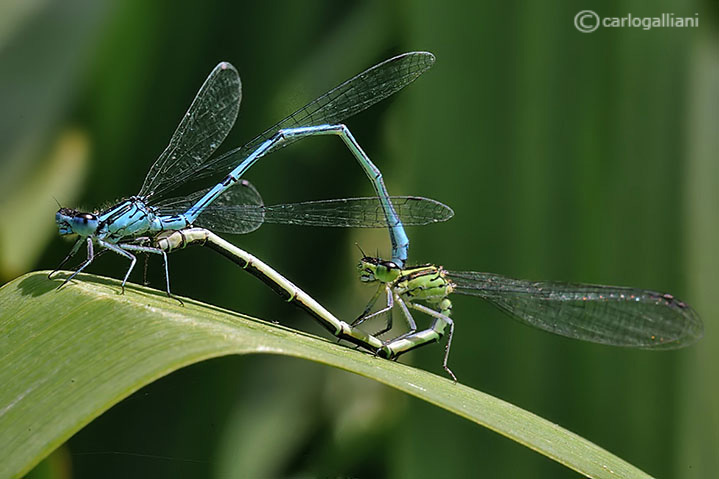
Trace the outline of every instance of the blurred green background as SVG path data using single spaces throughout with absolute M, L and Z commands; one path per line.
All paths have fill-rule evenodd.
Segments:
M 706 322 L 705 339 L 688 350 L 658 353 L 617 349 L 567 340 L 521 326 L 475 298 L 457 297 L 451 366 L 463 383 L 505 399 L 586 437 L 658 477 L 707 478 L 719 470 L 719 384 L 716 327 L 719 260 L 719 143 L 719 48 L 715 1 L 553 2 L 327 2 L 5 1 L 0 7 L 0 279 L 4 282 L 30 270 L 55 268 L 71 245 L 57 236 L 53 216 L 58 204 L 94 209 L 135 193 L 207 74 L 220 59 L 234 63 L 243 78 L 243 99 L 238 121 L 223 149 L 237 146 L 314 97 L 373 64 L 407 50 L 429 50 L 438 57 L 434 67 L 406 90 L 346 123 L 382 172 L 391 193 L 431 196 L 454 207 L 457 216 L 447 224 L 410 229 L 412 261 L 439 263 L 451 269 L 490 271 L 517 277 L 629 285 L 671 292 L 693 305 Z M 141 390 L 88 425 L 33 472 L 34 477 L 506 477 L 576 477 L 571 471 L 517 444 L 441 410 L 351 374 L 285 357 L 226 357 L 186 368 Z M 270 263 L 342 318 L 355 318 L 373 291 L 356 280 L 357 242 L 367 251 L 389 252 L 386 231 L 330 230 L 268 225 L 247 236 L 227 238 Z M 245 176 L 259 187 L 267 204 L 372 194 L 369 182 L 338 139 L 318 138 L 300 142 L 263 160 Z M 223 259 L 199 248 L 172 255 L 170 267 L 173 292 L 323 335 L 312 319 L 280 301 L 270 290 Z M 602 29 L 587 35 L 574 29 L 574 15 L 589 7 L 602 16 L 700 15 L 699 29 Z M 403 356 L 402 361 L 442 374 L 440 345 Z M 105 254 L 90 271 L 120 278 L 127 262 Z M 150 283 L 163 289 L 160 262 L 151 262 Z

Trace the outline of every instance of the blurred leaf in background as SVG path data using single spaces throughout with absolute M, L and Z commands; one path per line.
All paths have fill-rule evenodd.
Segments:
M 45 220 L 58 208 L 53 196 L 59 201 L 74 202 L 78 200 L 87 167 L 89 140 L 84 132 L 73 128 L 67 121 L 82 75 L 95 52 L 94 41 L 108 11 L 107 2 L 74 0 L 66 2 L 37 1 L 7 1 L 0 6 L 0 84 L 0 103 L 4 112 L 0 117 L 0 149 L 2 156 L 0 163 L 0 213 L 4 219 L 0 226 L 0 280 L 8 280 L 32 268 L 47 243 L 54 235 L 54 228 Z
M 89 141 L 86 134 L 79 130 L 67 130 L 61 134 L 45 159 L 37 164 L 34 172 L 27 181 L 19 183 L 23 186 L 14 189 L 13 196 L 6 198 L 0 205 L 0 215 L 4 220 L 0 227 L 0 270 L 4 279 L 10 279 L 32 268 L 48 241 L 57 235 L 57 229 L 53 223 L 46 221 L 58 207 L 53 196 L 48 196 L 51 191 L 69 205 L 77 200 L 86 174 L 89 152 Z
M 454 309 L 457 327 L 452 356 L 453 370 L 467 383 L 559 423 L 658 477 L 708 477 L 718 469 L 719 423 L 716 318 L 719 224 L 717 119 L 717 6 L 709 1 L 609 2 L 428 2 L 207 2 L 185 5 L 176 2 L 131 0 L 123 2 L 41 2 L 15 6 L 0 24 L 0 147 L 0 211 L 34 218 L 26 227 L 0 222 L 3 279 L 33 268 L 54 268 L 69 247 L 57 239 L 35 260 L 4 243 L 37 234 L 28 249 L 39 250 L 48 238 L 53 221 L 54 195 L 65 206 L 100 207 L 137 191 L 148 168 L 163 148 L 207 73 L 220 59 L 234 63 L 243 78 L 243 100 L 237 124 L 221 151 L 243 143 L 298 106 L 367 67 L 401 51 L 430 50 L 438 57 L 435 67 L 406 90 L 346 123 L 382 172 L 390 193 L 431 196 L 454 207 L 457 216 L 449 224 L 410 229 L 412 262 L 437 262 L 451 269 L 492 271 L 518 277 L 626 285 L 669 291 L 693 305 L 706 323 L 705 339 L 689 350 L 654 354 L 573 342 L 521 327 L 487 306 L 458 297 Z M 559 465 L 435 408 L 345 374 L 282 359 L 260 357 L 218 359 L 180 371 L 138 392 L 78 433 L 67 445 L 73 477 L 191 477 L 294 476 L 424 477 L 484 475 L 490 477 L 573 477 Z M 368 251 L 388 252 L 387 232 L 323 230 L 266 225 L 254 234 L 229 239 L 267 261 L 342 318 L 355 318 L 372 292 L 355 280 L 356 242 Z M 339 139 L 305 140 L 265 158 L 247 174 L 269 203 L 373 194 L 370 186 Z M 254 280 L 203 251 L 184 251 L 171 256 L 170 272 L 175 292 L 267 319 L 295 318 L 286 325 L 323 334 L 305 315 L 290 308 Z M 588 7 L 603 16 L 700 15 L 700 28 L 602 29 L 587 35 L 574 28 L 574 15 Z M 441 346 L 433 346 L 401 359 L 440 373 Z M 126 262 L 106 254 L 91 271 L 119 277 Z M 347 413 L 364 407 L 373 410 L 371 424 L 356 424 Z M 311 407 L 328 399 L 345 407 L 319 414 Z M 160 263 L 150 262 L 150 284 L 162 286 Z M 64 145 L 76 145 L 66 167 L 58 159 Z M 58 167 L 77 180 L 54 179 Z M 83 155 L 90 158 L 83 186 Z

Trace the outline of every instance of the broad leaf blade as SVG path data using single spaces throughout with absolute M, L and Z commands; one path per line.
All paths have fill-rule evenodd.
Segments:
M 210 358 L 229 354 L 268 353 L 289 355 L 311 360 L 356 373 L 396 388 L 498 432 L 589 477 L 649 477 L 641 471 L 590 442 L 556 425 L 501 400 L 436 375 L 391 361 L 386 361 L 326 340 L 187 299 L 184 306 L 154 290 L 130 285 L 122 296 L 117 281 L 88 275 L 56 292 L 58 281 L 48 281 L 45 272 L 35 272 L 15 280 L 0 289 L 0 450 L 0 477 L 16 477 L 26 472 L 83 426 L 121 400 L 150 382 L 184 366 Z

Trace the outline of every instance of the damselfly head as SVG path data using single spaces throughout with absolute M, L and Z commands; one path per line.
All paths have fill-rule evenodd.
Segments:
M 401 270 L 397 264 L 391 261 L 386 261 L 376 257 L 364 256 L 358 265 L 358 270 L 360 274 L 360 280 L 363 282 L 372 282 L 376 281 L 385 282 L 390 282 L 400 275 Z
M 89 236 L 95 233 L 99 223 L 96 215 L 89 213 L 80 212 L 76 210 L 67 208 L 60 208 L 56 214 L 56 222 L 60 235 L 77 234 L 81 236 Z

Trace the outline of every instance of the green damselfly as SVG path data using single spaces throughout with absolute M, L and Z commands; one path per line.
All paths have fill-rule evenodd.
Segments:
M 669 294 L 635 288 L 560 282 L 519 280 L 491 273 L 473 272 L 453 272 L 431 264 L 402 268 L 393 262 L 364 256 L 358 266 L 361 281 L 368 283 L 379 282 L 378 290 L 364 313 L 351 326 L 357 326 L 368 319 L 381 314 L 390 314 L 395 304 L 399 306 L 409 326 L 408 332 L 384 343 L 377 353 L 382 357 L 393 358 L 418 347 L 440 340 L 449 327 L 449 332 L 442 366 L 456 382 L 456 377 L 447 365 L 455 324 L 450 317 L 452 306 L 449 294 L 458 293 L 480 297 L 521 322 L 552 333 L 575 339 L 616 346 L 647 349 L 674 349 L 688 346 L 700 339 L 703 333 L 703 324 L 696 312 L 688 305 Z M 417 310 L 430 316 L 433 320 L 429 328 L 419 331 L 409 309 Z M 383 291 L 386 295 L 387 306 L 374 313 L 368 314 Z

